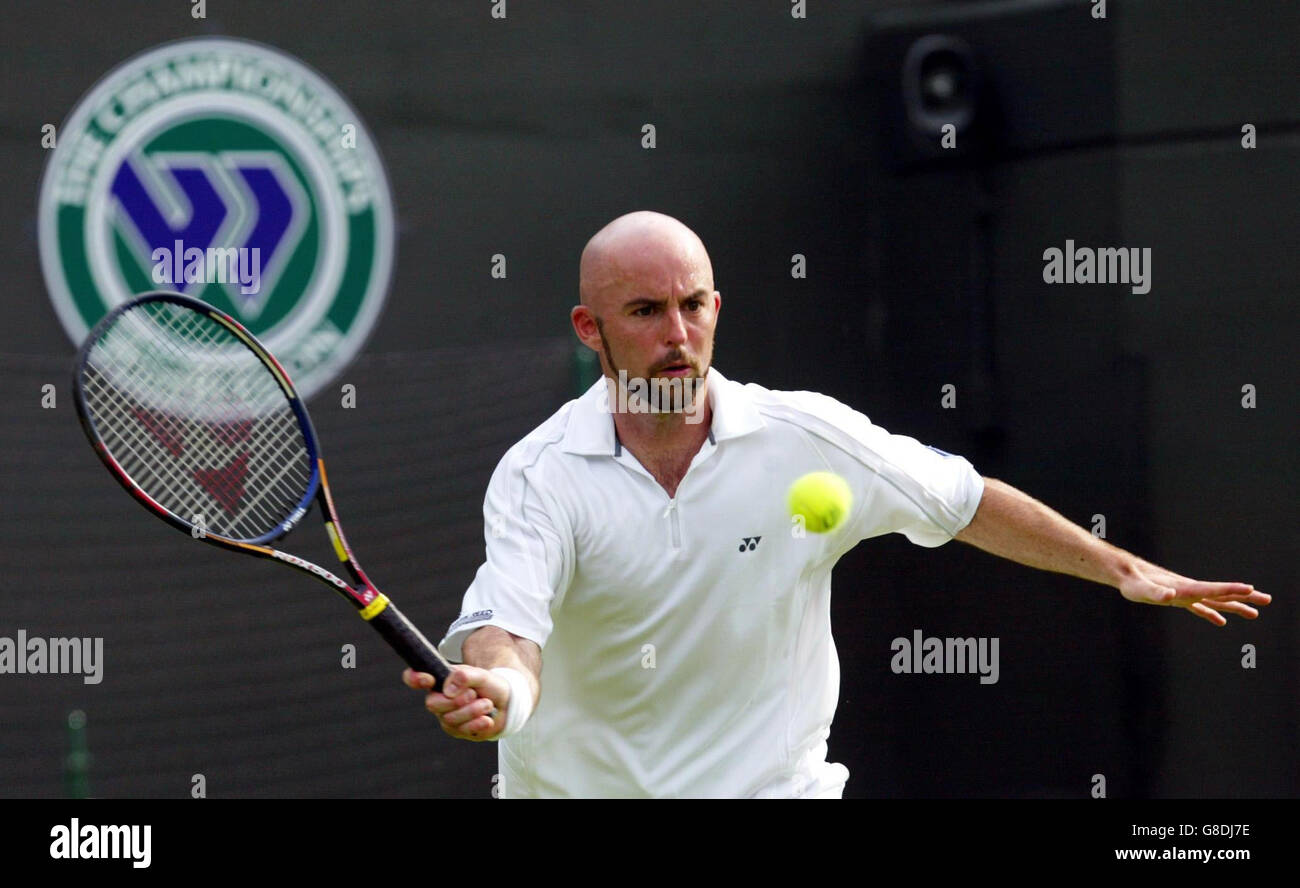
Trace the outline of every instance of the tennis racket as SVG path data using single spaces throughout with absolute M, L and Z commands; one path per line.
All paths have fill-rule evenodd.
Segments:
M 279 362 L 239 322 L 199 300 L 168 292 L 150 292 L 117 307 L 97 324 L 77 353 L 74 377 L 75 402 L 81 425 L 103 463 L 128 492 L 164 521 L 212 545 L 285 563 L 330 586 L 357 609 L 414 670 L 432 674 L 439 690 L 450 666 L 426 638 L 368 578 L 349 549 L 334 507 L 318 442 L 306 408 Z M 288 534 L 307 513 L 313 501 L 318 504 L 329 540 L 354 583 L 350 584 L 316 564 L 268 545 Z

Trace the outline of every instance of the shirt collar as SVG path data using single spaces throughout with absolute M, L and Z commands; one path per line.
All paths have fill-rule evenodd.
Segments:
M 609 407 L 606 378 L 602 376 L 581 396 L 574 402 L 561 445 L 562 450 L 573 454 L 614 456 L 616 452 L 615 427 Z M 714 366 L 708 371 L 706 392 L 712 412 L 711 437 L 714 443 L 744 435 L 762 428 L 764 424 L 762 417 L 745 387 L 724 377 Z

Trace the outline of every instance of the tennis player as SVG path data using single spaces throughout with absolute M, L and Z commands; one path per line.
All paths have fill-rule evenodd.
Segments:
M 447 734 L 469 740 L 498 740 L 501 797 L 841 797 L 849 771 L 827 760 L 827 741 L 838 698 L 839 668 L 829 620 L 830 574 L 837 560 L 861 540 L 896 531 L 926 548 L 957 539 L 1020 563 L 1113 586 L 1129 601 L 1179 607 L 1220 626 L 1228 613 L 1253 619 L 1270 598 L 1247 584 L 1190 580 L 1111 545 L 1004 482 L 980 476 L 968 461 L 885 431 L 845 404 L 813 392 L 779 392 L 730 380 L 712 366 L 713 340 L 721 306 L 706 248 L 690 228 L 666 215 L 640 211 L 617 218 L 591 238 L 580 258 L 580 298 L 570 317 L 579 339 L 598 354 L 604 377 L 506 452 L 491 478 L 485 498 L 486 556 L 439 650 L 456 665 L 441 692 L 428 693 L 425 702 Z M 795 477 L 818 469 L 839 473 L 853 488 L 853 514 L 828 534 L 799 533 L 785 509 L 784 490 Z M 681 380 L 682 397 L 661 402 L 659 412 L 639 412 L 625 396 L 636 380 Z M 403 679 L 413 688 L 430 689 L 432 677 L 407 670 Z

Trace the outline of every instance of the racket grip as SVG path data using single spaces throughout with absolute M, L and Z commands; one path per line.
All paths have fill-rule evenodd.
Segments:
M 432 674 L 435 680 L 434 689 L 440 691 L 450 671 L 449 665 L 428 640 L 390 600 L 386 608 L 368 621 L 414 671 Z

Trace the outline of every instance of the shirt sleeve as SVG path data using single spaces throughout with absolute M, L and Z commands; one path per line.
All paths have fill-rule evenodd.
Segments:
M 860 540 L 890 532 L 902 533 L 911 543 L 925 547 L 936 547 L 948 542 L 972 520 L 983 495 L 984 481 L 968 460 L 921 443 L 913 438 L 874 427 L 879 433 L 872 442 L 872 453 L 878 460 L 861 510 L 855 517 L 855 530 Z
M 854 511 L 844 530 L 855 542 L 892 532 L 901 533 L 917 546 L 936 547 L 949 541 L 972 520 L 983 495 L 984 479 L 965 458 L 928 446 L 909 436 L 893 434 L 871 422 L 867 416 L 831 398 L 819 395 L 809 407 L 809 430 L 835 444 L 835 448 L 818 447 L 829 466 L 848 480 L 854 496 Z
M 552 630 L 551 604 L 567 585 L 572 573 L 571 548 L 553 515 L 558 510 L 531 481 L 523 453 L 513 448 L 499 463 L 489 483 L 484 501 L 486 558 L 464 596 L 461 613 L 438 646 L 441 653 L 452 662 L 461 662 L 463 641 L 482 626 L 493 625 L 544 646 Z

